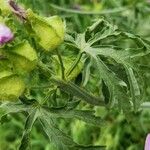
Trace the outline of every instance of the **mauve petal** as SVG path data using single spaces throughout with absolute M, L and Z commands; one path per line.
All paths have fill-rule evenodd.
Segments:
M 150 134 L 148 134 L 146 138 L 145 145 L 145 149 L 143 150 L 150 150 Z
M 5 25 L 4 24 L 0 24 L 0 45 L 2 45 L 12 40 L 14 36 L 10 29 Z

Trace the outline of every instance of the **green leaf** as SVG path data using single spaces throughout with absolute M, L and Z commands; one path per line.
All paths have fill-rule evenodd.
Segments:
M 52 119 L 47 116 L 46 117 L 44 113 L 40 118 L 39 121 L 40 121 L 43 128 L 43 129 L 49 138 L 50 141 L 55 144 L 55 146 L 57 150 L 66 150 L 70 147 L 73 147 L 75 144 L 71 138 L 65 134 L 60 130 L 56 127 Z
M 31 110 L 29 109 L 31 108 L 26 105 L 21 105 L 23 104 L 19 102 L 17 103 L 9 102 L 5 102 L 0 105 L 0 109 L 6 112 L 7 113 L 14 113 L 24 111 L 26 111 Z
M 99 122 L 97 122 L 95 118 L 93 116 L 90 111 L 78 111 L 78 110 L 73 112 L 69 111 L 65 111 L 61 109 L 51 109 L 45 108 L 40 110 L 40 114 L 39 121 L 40 121 L 45 132 L 49 138 L 51 142 L 55 144 L 57 150 L 66 150 L 71 148 L 74 149 L 92 149 L 92 148 L 97 150 L 98 148 L 102 148 L 102 150 L 104 150 L 104 146 L 86 146 L 80 145 L 74 142 L 70 137 L 65 134 L 59 129 L 57 127 L 53 119 L 59 117 L 70 118 L 74 117 L 71 115 L 74 114 L 74 116 L 80 119 L 90 123 L 91 120 L 93 123 L 93 119 L 95 119 L 94 124 L 98 124 L 99 126 Z
M 128 77 L 129 82 L 130 86 L 130 90 L 131 94 L 134 107 L 134 108 L 136 112 L 139 107 L 141 102 L 142 97 L 141 99 L 141 94 L 139 86 L 136 78 L 134 74 L 133 69 L 126 66 L 125 65 L 127 75 Z
M 133 105 L 136 110 L 141 101 L 141 92 L 137 80 L 135 73 L 137 69 L 137 67 L 134 62 L 135 59 L 150 53 L 150 42 L 144 39 L 137 35 L 119 30 L 117 26 L 111 24 L 102 18 L 98 20 L 83 33 L 81 34 L 76 34 L 69 40 L 67 37 L 66 40 L 67 44 L 73 46 L 81 51 L 86 53 L 85 59 L 90 59 L 89 63 L 85 66 L 84 70 L 88 68 L 88 74 L 90 74 L 90 66 L 94 66 L 95 70 L 99 70 L 99 80 L 103 79 L 103 84 L 102 91 L 106 101 L 111 107 L 118 105 L 119 108 L 124 110 L 126 113 L 128 109 L 132 110 L 131 105 Z M 119 73 L 116 73 L 107 66 L 106 63 L 114 67 L 120 67 L 120 68 L 124 67 L 128 81 L 123 79 L 119 79 Z M 89 78 L 90 75 L 83 74 L 85 85 Z M 105 87 L 105 92 L 104 90 Z
M 83 87 L 86 86 L 86 85 L 88 82 L 90 78 L 90 69 L 92 66 L 92 61 L 90 60 L 89 59 L 89 63 L 85 61 L 84 66 L 83 72 L 82 75 L 82 79 L 83 77 L 82 83 Z M 88 62 L 88 59 L 87 60 Z
M 101 117 L 95 116 L 94 113 L 95 113 L 94 111 L 86 110 L 68 110 L 68 108 L 67 107 L 57 108 L 53 108 L 43 107 L 43 109 L 42 110 L 45 115 L 50 117 L 51 118 L 75 118 L 79 120 L 81 120 L 89 124 L 93 124 L 94 125 L 99 126 L 103 124 L 104 124 L 104 122 Z
M 102 106 L 106 105 L 104 103 L 100 98 L 93 95 L 83 89 L 76 85 L 72 82 L 68 82 L 55 79 L 52 79 L 50 80 L 59 86 L 62 91 L 63 89 L 63 91 L 68 93 L 79 98 L 81 98 L 81 100 L 85 101 L 90 104 L 93 105 Z
M 114 103 L 118 103 L 119 110 L 120 109 L 121 109 L 126 113 L 128 113 L 131 108 L 131 105 L 129 99 L 127 97 L 128 93 L 127 95 L 126 87 L 127 85 L 112 72 L 101 60 L 101 59 L 96 57 L 94 60 L 96 61 L 96 64 L 99 71 L 100 77 L 103 79 L 109 90 L 110 96 L 111 97 L 110 102 L 109 101 L 110 106 Z
M 19 150 L 31 150 L 30 137 L 31 132 L 33 125 L 36 120 L 38 116 L 37 109 L 33 110 L 32 110 L 30 114 L 28 116 L 25 124 L 25 128 L 23 134 L 20 146 L 19 145 Z
M 110 96 L 109 89 L 103 80 L 102 81 L 102 90 L 104 98 L 106 104 L 108 104 L 110 99 L 111 99 Z
M 5 102 L 1 104 L 0 107 L 0 113 L 1 111 L 0 116 L 0 120 L 1 118 L 2 117 L 9 114 L 14 113 L 24 112 L 27 111 L 27 113 L 30 109 L 28 106 L 24 105 L 21 104 L 23 103 L 6 102 Z
M 99 19 L 98 21 L 93 24 L 93 25 L 88 28 L 87 27 L 86 36 L 89 35 L 95 34 L 93 36 L 92 35 L 88 41 L 89 44 L 92 45 L 97 42 L 104 39 L 108 38 L 110 36 L 115 36 L 120 34 L 119 30 L 118 32 L 118 27 L 114 25 L 110 24 L 110 23 L 103 19 Z
M 126 32 L 122 32 L 121 35 L 130 39 L 131 39 L 137 43 L 140 47 L 144 47 L 146 51 L 143 52 L 145 56 L 146 55 L 150 53 L 149 47 L 150 49 L 150 42 L 148 40 L 144 39 L 141 37 L 137 35 L 130 33 Z

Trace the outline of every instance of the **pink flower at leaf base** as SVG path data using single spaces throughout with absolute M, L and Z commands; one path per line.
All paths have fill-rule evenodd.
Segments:
M 5 25 L 0 23 L 0 45 L 2 45 L 12 40 L 14 36 L 10 29 L 11 28 L 9 28 Z
M 150 134 L 148 134 L 146 138 L 145 145 L 145 149 L 143 150 L 150 150 Z

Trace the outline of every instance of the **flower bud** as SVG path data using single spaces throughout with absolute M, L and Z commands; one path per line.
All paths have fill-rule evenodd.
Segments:
M 36 36 L 36 39 L 40 40 L 36 42 L 40 43 L 38 44 L 41 46 L 46 50 L 48 51 L 52 51 L 54 49 L 62 43 L 64 39 L 64 24 L 60 17 L 59 16 L 47 17 L 41 17 L 36 14 L 33 13 L 32 10 L 27 10 L 26 14 L 27 18 L 30 23 L 33 30 Z
M 13 35 L 13 34 L 9 28 L 3 24 L 0 24 L 0 45 L 2 45 L 12 40 L 14 36 Z
M 1 88 L 0 93 L 0 101 L 13 101 L 17 100 L 19 96 L 21 96 L 24 91 L 25 87 L 24 81 L 17 75 L 12 71 L 12 64 L 10 64 L 10 61 L 6 58 L 2 59 L 0 59 L 0 90 Z
M 19 97 L 20 96 L 21 96 L 24 91 L 25 87 L 25 85 L 23 81 L 19 76 L 15 75 L 11 74 L 13 75 L 10 75 L 10 72 L 4 71 L 6 72 L 1 72 L 0 74 L 2 74 L 4 75 L 1 75 L 0 82 L 0 101 L 16 101 Z
M 35 51 L 29 43 L 28 41 L 23 41 L 23 42 L 16 45 L 9 50 L 5 50 L 6 57 L 7 55 L 8 57 L 14 66 L 15 69 L 17 73 L 22 74 L 32 71 L 35 67 L 37 63 L 38 58 L 37 55 L 36 51 Z

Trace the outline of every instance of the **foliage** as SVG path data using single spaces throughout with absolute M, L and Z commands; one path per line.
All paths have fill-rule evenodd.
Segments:
M 16 131 L 19 126 L 18 134 L 13 133 L 11 128 L 2 134 L 2 140 L 4 135 L 7 139 L 0 142 L 3 149 L 14 149 L 25 150 L 30 149 L 63 150 L 72 149 L 83 150 L 106 149 L 133 150 L 142 149 L 144 141 L 141 137 L 145 137 L 145 135 L 150 129 L 143 123 L 145 118 L 149 124 L 149 115 L 147 110 L 141 110 L 141 105 L 145 108 L 142 103 L 149 100 L 150 95 L 149 86 L 149 62 L 150 44 L 147 25 L 148 27 L 148 21 L 142 28 L 141 23 L 150 17 L 146 14 L 150 11 L 148 2 L 124 0 L 117 1 L 91 1 L 87 2 L 75 1 L 51 1 L 51 5 L 48 0 L 40 1 L 34 1 L 30 2 L 25 0 L 17 4 L 10 5 L 0 0 L 0 11 L 1 15 L 0 22 L 5 24 L 13 31 L 15 38 L 10 42 L 5 44 L 0 47 L 0 89 L 0 99 L 1 103 L 0 108 L 0 114 L 2 126 L 0 132 L 7 129 L 8 124 Z M 7 147 L 6 141 L 13 142 L 13 146 Z M 22 2 L 25 6 L 26 10 L 18 5 Z M 56 15 L 56 11 L 59 16 L 50 16 L 49 13 Z M 46 141 L 47 136 L 50 142 Z M 12 137 L 8 133 L 12 133 Z M 128 140 L 126 136 L 130 136 Z M 140 126 L 136 127 L 137 123 Z M 63 8 L 59 7 L 60 4 Z

